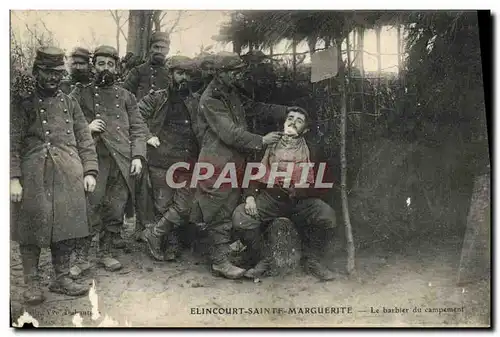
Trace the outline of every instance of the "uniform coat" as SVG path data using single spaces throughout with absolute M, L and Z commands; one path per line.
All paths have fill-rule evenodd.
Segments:
M 199 95 L 190 95 L 183 99 L 185 105 L 189 116 L 187 120 L 179 121 L 175 121 L 169 116 L 172 108 L 168 105 L 171 94 L 169 90 L 160 90 L 146 95 L 139 103 L 139 109 L 148 127 L 146 139 L 159 135 L 163 132 L 169 139 L 160 139 L 161 145 L 161 149 L 155 149 L 148 146 L 148 166 L 156 166 L 150 168 L 150 182 L 147 184 L 144 180 L 141 185 L 139 194 L 140 202 L 139 206 L 143 211 L 143 215 L 148 222 L 156 217 L 150 213 L 152 209 L 149 205 L 155 204 L 156 213 L 163 214 L 168 208 L 174 198 L 175 193 L 165 184 L 164 173 L 159 179 L 155 179 L 155 171 L 166 171 L 170 165 L 178 161 L 189 161 L 192 166 L 197 158 L 199 148 L 198 141 L 196 136 L 198 131 L 196 121 L 199 98 Z M 186 191 L 184 201 L 180 207 L 182 209 L 181 216 L 185 216 L 184 210 L 188 211 L 191 208 L 192 200 L 191 192 Z M 192 134 L 184 132 L 180 135 L 176 128 L 179 124 L 185 122 L 192 128 Z M 165 121 L 171 121 L 166 130 Z M 160 198 L 165 200 L 158 200 L 160 195 L 171 197 Z M 160 153 L 164 158 L 156 158 Z M 186 139 L 186 137 L 195 137 L 192 139 Z
M 136 96 L 137 101 L 141 100 L 145 96 L 152 91 L 154 91 L 168 88 L 171 80 L 169 70 L 163 65 L 155 65 L 149 61 L 132 69 L 128 74 L 123 84 L 123 88 L 129 91 Z
M 95 133 L 93 137 L 96 144 L 100 142 L 107 150 L 119 169 L 121 174 L 125 180 L 131 196 L 133 196 L 134 184 L 130 175 L 130 166 L 132 158 L 146 158 L 146 126 L 138 110 L 135 97 L 128 91 L 116 85 L 105 87 L 99 87 L 93 84 L 84 86 L 77 86 L 71 95 L 77 99 L 88 122 L 88 123 L 97 118 L 102 119 L 106 124 L 106 128 L 105 132 L 99 133 Z M 133 202 L 132 198 L 129 202 Z
M 231 219 L 233 211 L 239 203 L 241 195 L 241 190 L 228 188 L 214 188 L 213 184 L 226 163 L 235 163 L 236 168 L 240 173 L 244 172 L 245 159 L 250 150 L 261 150 L 263 146 L 262 136 L 247 131 L 246 116 L 253 115 L 264 118 L 271 115 L 278 120 L 284 119 L 286 114 L 286 106 L 258 103 L 242 97 L 238 92 L 230 89 L 216 77 L 208 86 L 201 97 L 199 106 L 198 123 L 199 132 L 202 140 L 198 162 L 208 162 L 215 166 L 215 174 L 213 178 L 199 184 L 197 198 L 203 214 L 203 220 L 208 224 L 213 244 L 219 244 L 228 243 L 230 239 Z
M 23 189 L 22 202 L 17 205 L 18 211 L 14 239 L 22 245 L 36 245 L 40 247 L 48 247 L 51 243 L 89 236 L 89 225 L 87 220 L 86 199 L 83 180 L 85 174 L 97 175 L 98 168 L 97 155 L 87 123 L 80 107 L 74 98 L 60 92 L 55 97 L 42 98 L 36 95 L 19 101 L 13 101 L 11 108 L 11 178 L 19 178 Z

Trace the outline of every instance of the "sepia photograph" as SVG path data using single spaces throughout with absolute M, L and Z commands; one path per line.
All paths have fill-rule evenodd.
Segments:
M 77 10 L 10 10 L 10 207 L 10 329 L 41 328 L 480 328 L 491 328 L 491 133 L 492 14 L 485 10 L 304 10 L 83 9 Z

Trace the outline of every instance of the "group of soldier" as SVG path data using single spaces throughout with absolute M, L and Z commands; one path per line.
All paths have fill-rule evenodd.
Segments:
M 26 288 L 23 299 L 29 304 L 41 303 L 44 299 L 39 270 L 40 248 L 50 247 L 55 278 L 49 287 L 49 291 L 74 296 L 84 296 L 89 288 L 83 277 L 92 267 L 89 251 L 94 237 L 98 238 L 97 264 L 112 273 L 123 267 L 113 249 L 128 244 L 121 236 L 124 216 L 136 215 L 136 239 L 144 242 L 145 250 L 157 261 L 171 261 L 179 258 L 179 232 L 194 215 L 195 221 L 207 225 L 210 267 L 213 273 L 231 279 L 261 277 L 269 267 L 269 257 L 262 255 L 262 227 L 277 217 L 289 217 L 303 236 L 306 268 L 321 280 L 333 280 L 333 273 L 319 262 L 335 226 L 335 212 L 316 195 L 316 189 L 296 189 L 279 181 L 271 188 L 264 188 L 256 182 L 242 192 L 240 188 L 214 187 L 214 181 L 227 163 L 234 163 L 238 172 L 243 171 L 250 152 L 266 150 L 262 161 L 266 165 L 285 161 L 314 162 L 314 156 L 303 136 L 308 131 L 309 115 L 303 108 L 255 102 L 248 98 L 239 85 L 247 65 L 237 54 L 225 52 L 193 59 L 182 56 L 168 56 L 170 43 L 167 33 L 157 32 L 151 36 L 148 60 L 129 71 L 122 84 L 117 81 L 117 68 L 120 58 L 114 46 L 100 46 L 92 52 L 76 47 L 70 55 L 70 78 L 63 79 L 65 71 L 64 51 L 51 46 L 38 49 L 33 67 L 35 89 L 26 96 L 11 98 L 11 196 L 14 218 L 14 238 L 19 244 Z M 172 188 L 167 182 L 166 171 L 177 162 L 209 162 L 216 168 L 214 176 L 199 183 L 197 187 Z M 247 117 L 251 115 L 257 118 L 271 117 L 284 124 L 283 129 L 262 136 L 248 131 Z M 230 261 L 230 244 L 236 237 L 246 246 L 249 257 L 243 269 Z M 189 169 L 177 169 L 175 179 L 189 181 L 193 173 L 192 164 Z M 191 75 L 200 71 L 202 80 L 195 88 Z M 307 176 L 309 183 L 315 178 Z

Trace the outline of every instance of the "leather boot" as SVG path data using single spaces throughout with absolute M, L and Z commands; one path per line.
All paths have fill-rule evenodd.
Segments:
M 162 238 L 157 236 L 153 231 L 151 228 L 146 228 L 143 233 L 143 237 L 146 244 L 146 248 L 149 255 L 154 259 L 158 261 L 164 261 L 164 257 L 162 249 Z
M 263 248 L 262 235 L 260 228 L 254 228 L 256 229 L 251 229 L 240 231 L 239 236 L 242 242 L 246 247 L 246 263 L 252 267 L 245 272 L 244 276 L 247 278 L 254 279 L 262 277 L 269 268 L 271 262 L 268 257 L 262 257 Z
M 100 237 L 99 244 L 98 259 L 99 265 L 103 266 L 107 271 L 113 272 L 122 269 L 122 264 L 116 259 L 112 255 L 111 250 L 113 237 L 112 233 L 108 232 L 104 232 L 99 235 L 103 235 L 101 239 Z
M 320 262 L 320 260 L 323 256 L 323 252 L 325 251 L 325 244 L 331 241 L 333 230 L 320 228 L 311 228 L 307 234 L 308 238 L 304 241 L 308 242 L 304 247 L 304 254 L 305 268 L 306 272 L 314 276 L 322 281 L 329 281 L 335 279 L 335 274 Z
M 52 263 L 54 268 L 56 278 L 49 286 L 49 291 L 70 296 L 82 296 L 87 294 L 90 288 L 89 286 L 80 284 L 74 281 L 69 277 L 70 261 L 71 253 L 74 247 L 74 242 L 70 240 L 53 243 L 51 246 Z
M 180 241 L 179 236 L 177 230 L 172 230 L 166 237 L 165 243 L 164 256 L 164 260 L 167 261 L 174 261 L 179 257 L 180 249 Z
M 43 302 L 45 299 L 41 284 L 41 279 L 39 275 L 38 267 L 40 252 L 40 248 L 36 246 L 32 245 L 21 245 L 20 250 L 23 268 L 24 282 L 27 288 L 23 293 L 23 297 L 24 301 L 27 305 L 37 305 Z
M 212 266 L 211 264 L 212 273 L 216 276 L 221 276 L 230 279 L 237 279 L 242 278 L 246 270 L 238 267 L 229 262 L 228 258 L 230 249 L 228 244 L 218 244 L 211 247 L 211 252 Z
M 269 270 L 271 263 L 270 259 L 266 258 L 265 258 L 261 260 L 254 266 L 254 267 L 246 271 L 244 275 L 247 278 L 251 279 L 255 279 L 260 278 L 265 275 L 265 273 Z
M 161 261 L 165 261 L 165 258 L 163 250 L 163 242 L 164 238 L 170 234 L 174 228 L 174 224 L 162 216 L 153 226 L 144 230 L 144 239 L 146 243 L 147 252 L 156 260 Z
M 69 271 L 69 276 L 75 280 L 80 278 L 87 274 L 91 267 L 89 252 L 90 250 L 92 239 L 92 235 L 87 237 L 83 238 L 77 240 L 75 250 L 75 261 Z
M 306 272 L 314 276 L 320 280 L 323 281 L 327 281 L 334 280 L 335 278 L 335 274 L 326 267 L 321 264 L 318 260 L 312 257 L 307 257 L 305 266 Z

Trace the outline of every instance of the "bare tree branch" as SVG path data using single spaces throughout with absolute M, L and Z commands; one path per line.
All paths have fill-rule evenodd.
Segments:
M 160 20 L 161 23 L 165 17 L 166 16 L 168 12 L 166 10 L 162 15 L 159 20 Z
M 120 26 L 120 22 L 121 16 L 118 15 L 118 10 L 112 11 L 114 10 L 109 10 L 117 26 L 117 30 L 118 29 L 125 40 L 127 43 L 128 41 L 127 37 L 123 30 L 123 27 L 128 20 L 128 19 L 122 24 Z
M 43 45 L 43 43 L 42 39 L 38 38 L 36 34 L 29 28 L 28 24 L 25 24 L 26 27 L 29 32 L 31 33 L 32 37 L 36 39 L 40 45 Z
M 178 13 L 176 20 L 169 30 L 169 34 L 172 34 L 174 30 L 178 25 L 183 13 L 183 11 L 181 10 L 179 10 Z
M 154 24 L 154 27 L 155 31 L 160 31 L 161 29 L 161 21 L 160 16 L 162 13 L 162 11 L 160 10 L 155 10 L 153 14 L 152 20 Z

